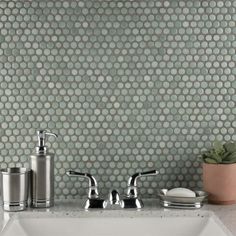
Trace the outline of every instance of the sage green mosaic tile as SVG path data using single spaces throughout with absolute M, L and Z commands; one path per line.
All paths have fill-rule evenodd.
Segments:
M 56 196 L 60 198 L 82 197 L 86 194 L 87 183 L 77 179 L 67 177 L 64 172 L 70 168 L 90 173 L 96 176 L 102 194 L 107 194 L 110 188 L 118 188 L 123 194 L 129 175 L 139 171 L 153 169 L 158 169 L 161 173 L 156 177 L 145 178 L 139 182 L 140 192 L 143 197 L 156 196 L 157 188 L 181 186 L 196 189 L 201 188 L 201 164 L 198 159 L 198 154 L 216 138 L 223 140 L 236 140 L 235 130 L 236 126 L 236 79 L 236 0 L 215 1 L 194 0 L 148 1 L 0 1 L 0 164 L 1 168 L 9 166 L 28 166 L 28 158 L 35 145 L 35 133 L 37 129 L 47 129 L 61 135 L 57 143 L 50 139 L 49 147 L 56 152 L 55 168 Z

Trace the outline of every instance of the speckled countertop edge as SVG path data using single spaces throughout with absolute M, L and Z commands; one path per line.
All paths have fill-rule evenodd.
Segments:
M 82 206 L 83 206 L 83 200 L 57 200 L 54 207 L 46 209 L 33 209 L 29 208 L 23 212 L 4 212 L 1 208 L 0 213 L 0 228 L 1 230 L 10 218 L 19 216 L 20 214 L 25 216 L 29 215 L 34 217 L 42 217 L 42 215 L 45 217 L 69 217 L 93 217 L 99 216 L 108 217 L 112 215 L 113 217 L 128 216 L 133 216 L 137 217 L 142 216 L 185 216 L 183 215 L 192 216 L 203 216 L 216 215 L 223 223 L 226 227 L 232 234 L 236 236 L 236 205 L 232 205 L 224 206 L 205 204 L 201 209 L 193 210 L 171 209 L 166 209 L 160 206 L 159 201 L 155 199 L 144 200 L 145 207 L 139 211 L 135 210 L 121 209 L 115 209 L 95 210 L 85 211 Z

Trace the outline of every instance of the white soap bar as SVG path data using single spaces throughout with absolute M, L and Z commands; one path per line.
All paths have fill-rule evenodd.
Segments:
M 193 191 L 186 188 L 175 188 L 170 190 L 166 193 L 166 196 L 177 197 L 196 197 L 195 191 L 194 193 Z

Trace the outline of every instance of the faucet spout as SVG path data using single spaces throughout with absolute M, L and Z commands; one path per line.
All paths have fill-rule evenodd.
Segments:
M 115 189 L 111 191 L 110 192 L 108 196 L 108 200 L 111 205 L 120 205 L 120 196 L 119 192 Z

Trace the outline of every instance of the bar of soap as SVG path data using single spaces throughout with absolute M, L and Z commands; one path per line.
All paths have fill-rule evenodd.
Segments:
M 168 191 L 167 190 L 166 196 L 177 197 L 196 197 L 195 191 L 194 193 L 192 190 L 185 188 L 175 188 L 173 189 L 172 189 Z

